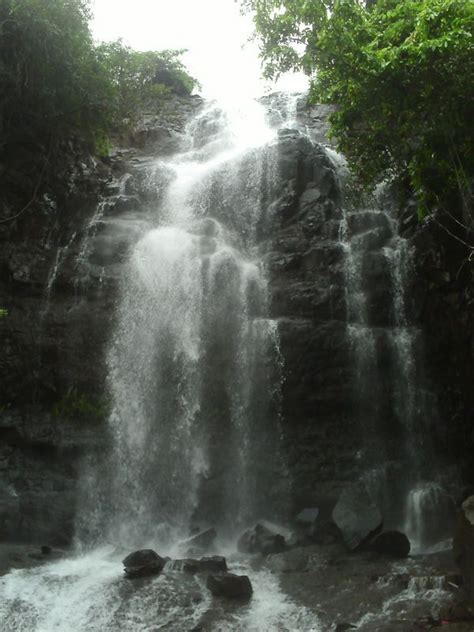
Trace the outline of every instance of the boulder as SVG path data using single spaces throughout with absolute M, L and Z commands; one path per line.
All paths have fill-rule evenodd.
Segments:
M 128 555 L 122 562 L 124 566 L 124 570 L 128 578 L 135 578 L 159 574 L 163 569 L 166 563 L 165 559 L 160 557 L 156 552 L 150 549 L 146 549 L 136 551 Z
M 227 565 L 226 558 L 222 556 L 212 556 L 210 557 L 202 557 L 199 561 L 201 572 L 227 572 Z
M 244 532 L 239 539 L 237 545 L 239 552 L 252 554 L 259 553 L 266 555 L 283 552 L 286 547 L 285 539 L 283 535 L 279 534 L 268 527 L 256 523 L 255 527 Z
M 459 567 L 463 576 L 467 592 L 470 598 L 471 602 L 474 602 L 474 494 L 463 502 L 457 518 L 457 523 L 453 545 L 453 552 L 455 560 Z
M 235 599 L 249 599 L 253 592 L 252 586 L 248 576 L 240 576 L 230 573 L 224 573 L 220 574 L 211 574 L 208 576 L 206 586 L 214 596 Z
M 377 536 L 371 545 L 371 548 L 378 553 L 400 558 L 406 557 L 409 555 L 411 547 L 409 539 L 404 533 L 397 531 L 387 531 Z
M 378 508 L 371 498 L 365 486 L 360 483 L 355 483 L 347 487 L 343 490 L 335 507 L 332 513 L 332 519 L 339 529 L 342 535 L 344 542 L 349 550 L 355 550 L 374 536 L 382 529 L 383 523 L 383 518 Z
M 296 522 L 298 526 L 304 530 L 305 534 L 312 536 L 316 534 L 318 522 L 319 512 L 319 508 L 304 508 L 296 517 Z

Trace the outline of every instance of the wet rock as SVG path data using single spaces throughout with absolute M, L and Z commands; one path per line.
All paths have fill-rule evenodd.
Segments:
M 284 536 L 261 524 L 257 524 L 254 528 L 248 530 L 243 533 L 238 540 L 237 547 L 240 552 L 253 554 L 258 553 L 265 555 L 281 552 L 285 550 L 286 545 Z
M 210 557 L 204 557 L 199 560 L 191 558 L 181 559 L 172 561 L 167 568 L 172 571 L 176 571 L 185 572 L 193 574 L 207 572 L 211 572 L 215 573 L 227 571 L 227 563 L 225 557 L 219 556 L 214 556 Z
M 304 508 L 296 517 L 296 522 L 299 527 L 303 529 L 306 534 L 310 536 L 314 536 L 317 530 L 319 513 L 319 508 Z
M 371 545 L 371 548 L 378 553 L 395 557 L 402 558 L 408 556 L 411 548 L 410 541 L 404 533 L 397 531 L 387 531 L 377 536 Z
M 459 567 L 465 580 L 466 588 L 470 597 L 471 601 L 474 601 L 474 495 L 467 498 L 462 504 L 461 509 L 458 514 L 456 530 L 453 545 L 453 552 L 455 560 Z
M 353 624 L 349 623 L 340 623 L 336 625 L 334 632 L 346 632 L 349 630 L 353 629 L 357 629 L 357 626 Z
M 190 558 L 180 559 L 171 561 L 167 567 L 171 571 L 185 572 L 195 574 L 200 571 L 200 564 L 198 560 Z
M 222 556 L 212 556 L 210 557 L 202 557 L 199 561 L 201 572 L 227 572 L 227 565 L 226 558 Z
M 465 601 L 460 601 L 453 605 L 443 608 L 440 613 L 440 617 L 445 620 L 451 622 L 455 622 L 474 621 L 474 608 L 469 602 Z
M 159 574 L 163 569 L 166 563 L 165 559 L 160 557 L 156 552 L 150 549 L 146 549 L 136 551 L 128 555 L 122 562 L 124 566 L 124 570 L 128 578 L 135 578 Z
M 207 581 L 206 586 L 214 596 L 235 599 L 249 599 L 253 592 L 252 586 L 248 576 L 240 576 L 230 573 L 225 573 L 221 574 L 209 574 Z
M 187 540 L 183 544 L 183 546 L 188 547 L 191 551 L 197 550 L 207 551 L 213 544 L 217 536 L 217 531 L 213 528 L 209 528 L 198 533 Z
M 356 483 L 349 486 L 343 490 L 337 503 L 332 513 L 333 520 L 341 532 L 344 541 L 349 550 L 355 550 L 374 536 L 380 531 L 383 525 L 383 518 L 378 508 L 373 502 L 364 485 L 360 483 Z

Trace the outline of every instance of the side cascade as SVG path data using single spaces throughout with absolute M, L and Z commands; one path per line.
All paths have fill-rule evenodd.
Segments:
M 340 242 L 345 254 L 345 270 L 348 340 L 353 362 L 355 415 L 364 439 L 364 454 L 359 455 L 366 465 L 364 481 L 382 510 L 387 524 L 406 532 L 412 544 L 412 551 L 422 550 L 443 538 L 449 531 L 450 500 L 441 483 L 431 440 L 437 419 L 435 398 L 429 391 L 424 370 L 422 333 L 411 320 L 407 292 L 413 263 L 408 241 L 399 235 L 394 204 L 386 187 L 381 185 L 369 200 L 361 201 L 352 194 L 349 174 L 342 158 L 332 153 L 333 160 L 338 167 L 342 189 L 346 192 L 340 230 Z M 432 528 L 438 517 L 443 523 L 440 528 Z

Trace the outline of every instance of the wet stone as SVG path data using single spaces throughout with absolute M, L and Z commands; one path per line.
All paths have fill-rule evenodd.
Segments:
M 207 581 L 206 586 L 214 596 L 232 599 L 249 599 L 252 595 L 253 591 L 250 579 L 246 576 L 240 576 L 230 573 L 223 573 L 221 574 L 209 574 Z
M 401 558 L 408 556 L 411 548 L 410 541 L 404 533 L 397 531 L 387 531 L 377 536 L 371 546 L 372 549 L 378 553 L 394 557 Z
M 128 578 L 135 578 L 149 576 L 159 574 L 163 569 L 166 563 L 165 559 L 160 557 L 156 552 L 150 549 L 146 549 L 136 551 L 130 554 L 123 560 L 124 570 Z
M 284 536 L 261 524 L 257 524 L 254 528 L 248 530 L 243 533 L 238 540 L 237 547 L 240 552 L 253 554 L 258 553 L 266 555 L 283 552 L 286 547 Z

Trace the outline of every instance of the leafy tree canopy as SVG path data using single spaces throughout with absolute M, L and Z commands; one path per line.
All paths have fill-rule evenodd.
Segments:
M 196 82 L 186 71 L 180 60 L 181 51 L 137 52 L 119 42 L 94 46 L 88 22 L 91 16 L 89 0 L 0 0 L 0 153 L 15 144 L 32 142 L 37 145 L 47 145 L 75 133 L 94 138 L 122 126 L 124 118 L 133 119 L 144 105 L 158 105 L 169 93 L 190 94 Z
M 301 69 L 311 76 L 311 101 L 338 104 L 338 111 L 331 117 L 332 132 L 340 150 L 347 156 L 354 170 L 366 186 L 386 178 L 409 184 L 418 197 L 420 214 L 431 212 L 441 205 L 455 202 L 464 207 L 464 220 L 472 210 L 471 184 L 474 171 L 474 42 L 474 0 L 370 0 L 366 2 L 355 0 L 242 0 L 244 10 L 253 12 L 267 77 L 291 69 Z

